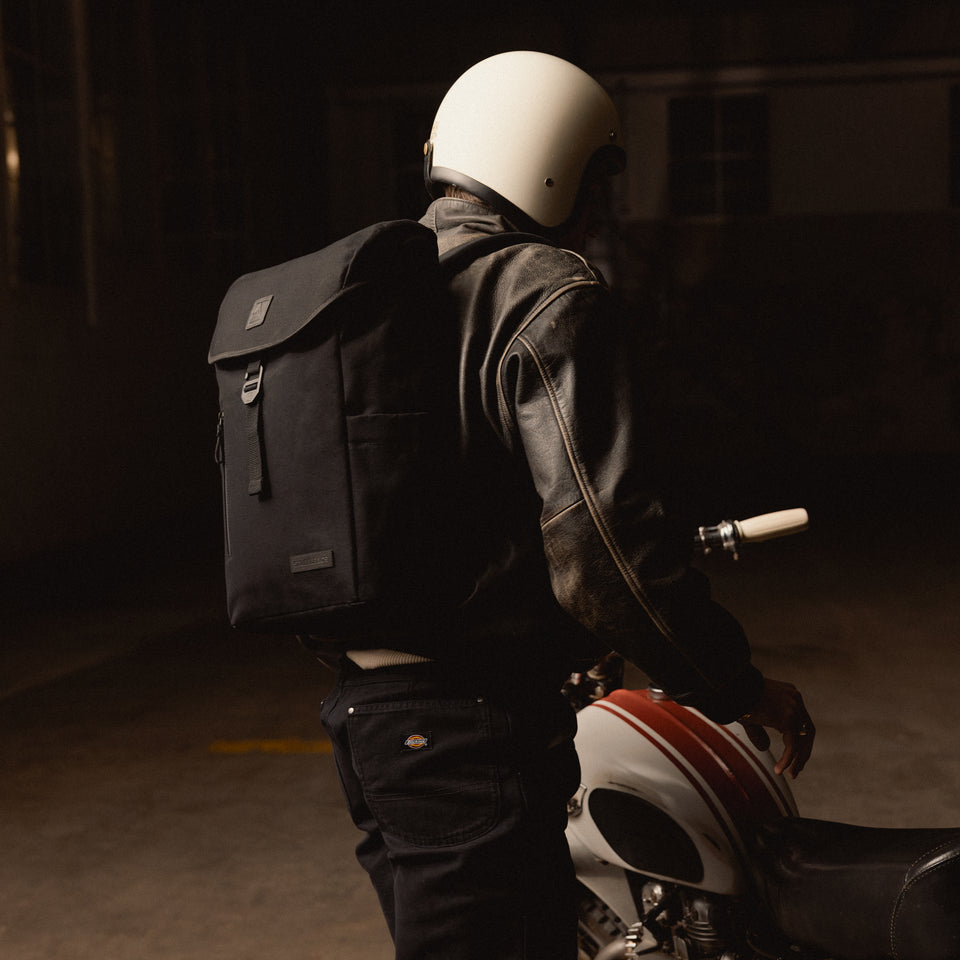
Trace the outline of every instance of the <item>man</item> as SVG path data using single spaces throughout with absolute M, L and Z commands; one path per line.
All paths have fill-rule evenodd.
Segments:
M 347 653 L 323 713 L 354 820 L 365 833 L 357 856 L 374 881 L 400 960 L 569 960 L 576 956 L 573 874 L 564 836 L 567 800 L 578 787 L 579 769 L 572 742 L 576 719 L 558 691 L 570 671 L 612 649 L 634 662 L 673 697 L 723 723 L 742 721 L 760 746 L 768 725 L 785 734 L 778 772 L 799 773 L 810 754 L 814 730 L 795 688 L 760 676 L 738 622 L 710 599 L 708 582 L 689 566 L 692 531 L 668 517 L 649 484 L 649 450 L 635 369 L 639 349 L 597 271 L 580 254 L 594 221 L 598 189 L 625 163 L 616 109 L 600 85 L 573 65 L 544 54 L 514 51 L 471 67 L 451 88 L 439 108 L 426 151 L 426 181 L 435 199 L 422 221 L 436 230 L 441 253 L 475 237 L 524 230 L 549 241 L 516 244 L 479 257 L 450 281 L 459 324 L 460 543 L 471 583 L 440 637 L 416 636 L 399 624 L 382 649 Z

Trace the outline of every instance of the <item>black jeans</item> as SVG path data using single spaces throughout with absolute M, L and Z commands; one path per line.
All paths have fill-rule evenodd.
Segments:
M 357 847 L 358 859 L 373 881 L 394 942 L 397 960 L 573 960 L 576 956 L 575 879 L 565 837 L 566 803 L 579 786 L 579 766 L 572 740 L 576 717 L 557 690 L 507 689 L 498 681 L 481 682 L 449 676 L 435 663 L 362 671 L 347 663 L 322 709 L 322 721 L 332 741 L 340 779 L 355 824 L 367 834 Z

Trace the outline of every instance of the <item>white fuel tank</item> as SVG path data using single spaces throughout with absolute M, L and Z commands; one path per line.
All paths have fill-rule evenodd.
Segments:
M 788 781 L 774 773 L 775 760 L 769 751 L 760 752 L 750 743 L 740 724 L 720 726 L 697 712 L 644 690 L 619 690 L 579 711 L 577 745 L 582 768 L 581 789 L 574 799 L 567 834 L 581 880 L 594 876 L 623 888 L 641 876 L 673 882 L 723 895 L 737 895 L 745 889 L 741 828 L 751 821 L 798 814 Z

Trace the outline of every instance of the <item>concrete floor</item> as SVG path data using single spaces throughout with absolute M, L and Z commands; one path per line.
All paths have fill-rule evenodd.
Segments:
M 324 751 L 316 712 L 331 676 L 292 641 L 236 635 L 223 622 L 218 565 L 200 560 L 102 595 L 103 599 L 27 604 L 0 650 L 0 952 L 1 960 L 387 960 L 393 955 L 371 891 L 352 857 L 357 834 L 343 811 L 331 757 Z M 815 524 L 809 533 L 752 548 L 739 562 L 707 558 L 716 593 L 746 623 L 761 669 L 800 685 L 819 730 L 814 759 L 794 788 L 803 815 L 876 825 L 960 825 L 960 701 L 955 688 L 960 658 L 960 563 L 949 539 L 957 525 L 912 517 L 898 524 Z

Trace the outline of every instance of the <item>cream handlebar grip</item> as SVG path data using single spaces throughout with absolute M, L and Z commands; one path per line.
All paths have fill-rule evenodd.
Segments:
M 734 522 L 741 542 L 757 542 L 803 531 L 808 528 L 808 514 L 804 508 L 786 509 Z

